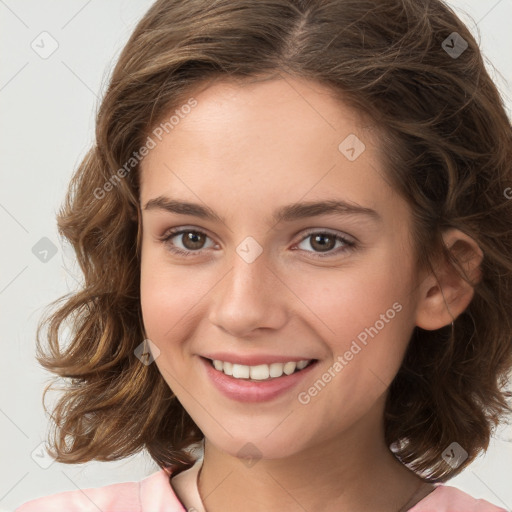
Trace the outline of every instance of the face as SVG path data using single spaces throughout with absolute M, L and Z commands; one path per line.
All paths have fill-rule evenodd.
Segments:
M 411 215 L 407 204 L 387 185 L 375 131 L 356 113 L 315 82 L 288 78 L 245 84 L 218 82 L 197 92 L 193 108 L 185 108 L 172 128 L 152 136 L 156 145 L 142 161 L 140 199 L 142 213 L 141 302 L 146 335 L 160 351 L 154 364 L 207 439 L 222 451 L 235 455 L 250 441 L 264 458 L 281 458 L 303 451 L 323 441 L 344 435 L 377 410 L 380 418 L 387 389 L 399 369 L 414 323 L 416 277 L 411 237 Z M 248 370 L 253 382 L 222 374 L 206 358 L 261 367 Z M 300 371 L 263 381 L 265 371 L 281 369 L 274 363 L 315 360 Z M 244 376 L 245 368 L 237 366 L 236 375 Z M 196 204 L 196 208 L 179 207 L 184 202 Z

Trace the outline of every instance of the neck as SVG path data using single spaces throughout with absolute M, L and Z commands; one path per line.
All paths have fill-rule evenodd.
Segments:
M 242 509 L 248 512 L 301 511 L 308 510 L 366 512 L 370 510 L 377 512 L 403 512 L 419 501 L 435 487 L 425 483 L 396 459 L 385 443 L 381 411 L 375 410 L 370 414 L 375 420 L 371 421 L 366 417 L 336 438 L 323 440 L 285 458 L 273 459 L 262 458 L 250 464 L 217 448 L 206 438 L 203 462 L 198 481 L 199 490 L 206 512 L 234 512 Z

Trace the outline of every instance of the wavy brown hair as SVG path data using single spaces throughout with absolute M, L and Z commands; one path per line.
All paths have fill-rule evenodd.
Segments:
M 49 453 L 61 463 L 116 460 L 146 449 L 158 466 L 179 472 L 194 463 L 186 448 L 204 437 L 153 364 L 143 365 L 133 352 L 145 338 L 139 295 L 141 225 L 138 163 L 122 175 L 118 172 L 145 143 L 154 128 L 198 89 L 217 79 L 249 81 L 283 74 L 312 80 L 329 88 L 345 102 L 371 118 L 379 130 L 387 179 L 408 203 L 413 213 L 416 257 L 421 267 L 432 269 L 436 257 L 444 254 L 469 283 L 457 259 L 443 245 L 441 233 L 455 226 L 473 238 L 484 252 L 481 281 L 474 283 L 473 301 L 452 325 L 435 331 L 415 329 L 400 369 L 389 389 L 385 411 L 385 436 L 396 457 L 429 482 L 444 482 L 461 471 L 487 446 L 496 426 L 511 412 L 508 387 L 512 365 L 512 200 L 512 131 L 499 92 L 487 72 L 476 41 L 452 10 L 439 0 L 157 0 L 140 21 L 118 59 L 96 117 L 96 141 L 75 172 L 57 218 L 59 231 L 72 245 L 85 280 L 79 290 L 51 303 L 56 307 L 37 327 L 37 359 L 41 365 L 63 379 L 66 385 L 53 410 L 54 431 Z M 470 456 L 455 469 L 441 458 L 442 450 L 456 440 Z M 446 50 L 455 47 L 454 31 L 468 43 L 467 49 L 457 57 Z M 61 329 L 67 324 L 71 335 L 64 345 Z M 48 327 L 43 345 L 40 340 L 42 326 Z

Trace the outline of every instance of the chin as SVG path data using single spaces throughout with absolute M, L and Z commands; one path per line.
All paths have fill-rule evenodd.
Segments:
M 210 438 L 206 432 L 205 435 L 209 443 L 213 444 L 217 449 L 233 457 L 238 458 L 249 467 L 257 463 L 258 460 L 265 459 L 282 459 L 292 456 L 303 448 L 295 441 L 293 435 L 285 432 L 284 435 L 267 435 L 268 431 L 260 436 L 243 434 L 236 435 L 234 432 L 232 437 L 227 434 L 220 439 Z M 297 438 L 302 438 L 299 434 Z

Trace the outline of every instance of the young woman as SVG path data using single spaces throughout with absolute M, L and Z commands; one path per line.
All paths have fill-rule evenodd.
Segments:
M 506 510 L 444 484 L 486 450 L 495 426 L 511 411 L 506 388 L 512 361 L 512 187 L 512 143 L 510 122 L 473 37 L 452 11 L 439 0 L 260 0 L 158 0 L 141 20 L 119 58 L 97 117 L 96 142 L 74 176 L 58 221 L 60 231 L 74 246 L 86 284 L 48 317 L 47 346 L 39 345 L 38 361 L 70 383 L 53 412 L 56 428 L 50 455 L 65 463 L 120 459 L 145 448 L 162 469 L 142 480 L 36 498 L 16 509 L 20 512 L 51 510 L 154 511 L 340 511 L 362 512 L 499 511 Z M 59 326 L 71 320 L 73 337 L 66 348 L 59 343 Z

